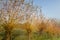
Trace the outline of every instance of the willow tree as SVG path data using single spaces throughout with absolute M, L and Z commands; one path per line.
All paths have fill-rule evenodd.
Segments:
M 22 17 L 23 19 L 23 14 L 22 16 L 23 13 L 20 14 L 21 8 L 21 7 L 24 3 L 24 0 L 7 0 L 9 1 L 6 0 L 5 1 L 1 1 L 2 3 L 1 2 L 2 8 L 0 10 L 0 17 L 1 23 L 3 26 L 5 30 L 5 37 L 1 40 L 12 40 L 11 37 L 11 32 L 12 30 L 15 26 L 21 19 Z

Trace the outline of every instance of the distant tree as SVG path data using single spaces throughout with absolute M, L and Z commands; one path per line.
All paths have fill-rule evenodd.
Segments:
M 59 36 L 59 28 L 56 21 L 53 19 L 49 19 L 49 21 L 47 23 L 47 27 L 46 32 L 47 32 L 52 35 L 57 35 L 58 34 Z
M 42 12 L 41 8 L 39 9 L 40 11 L 39 10 L 40 14 L 39 17 L 36 23 L 37 29 L 37 30 L 40 36 L 44 31 L 45 31 L 47 26 L 45 20 L 45 18 Z

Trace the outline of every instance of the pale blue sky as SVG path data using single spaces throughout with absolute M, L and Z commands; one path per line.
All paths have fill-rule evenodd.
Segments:
M 42 7 L 42 11 L 46 17 L 56 18 L 60 19 L 60 0 L 34 0 L 34 4 L 37 5 L 38 5 Z
M 34 0 L 34 4 L 42 7 L 42 11 L 46 17 L 56 18 L 60 19 L 60 0 Z M 1 4 L 0 6 L 1 8 Z

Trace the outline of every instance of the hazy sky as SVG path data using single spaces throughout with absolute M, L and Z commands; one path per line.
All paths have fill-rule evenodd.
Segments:
M 60 19 L 60 0 L 34 0 L 34 4 L 42 7 L 42 11 L 46 17 L 56 18 Z M 0 7 L 1 9 L 1 4 Z
M 46 17 L 59 18 L 60 20 L 60 0 L 34 0 L 34 4 L 38 5 L 42 7 L 42 10 L 44 14 Z

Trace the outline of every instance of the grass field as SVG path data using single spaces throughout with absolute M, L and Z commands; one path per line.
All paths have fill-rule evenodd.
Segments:
M 48 33 L 42 32 L 44 33 L 40 34 L 37 32 L 32 32 L 30 36 L 31 36 L 30 39 L 31 40 L 60 40 L 60 36 L 58 35 L 51 35 Z M 14 30 L 12 33 L 12 40 L 29 40 L 28 37 L 28 36 L 27 32 L 19 30 Z M 2 40 L 4 36 L 4 32 L 0 32 L 0 40 Z

